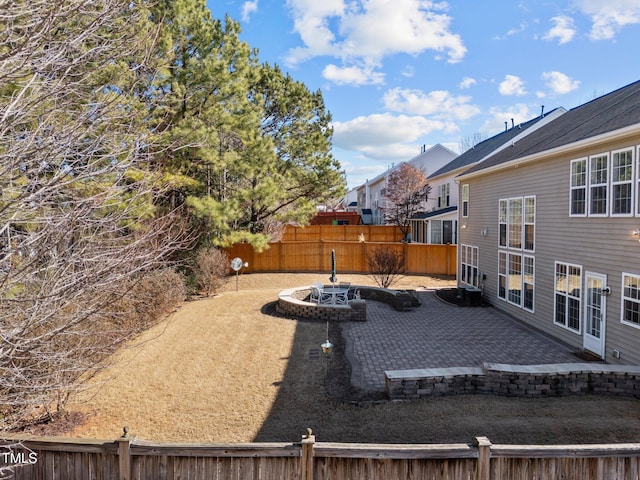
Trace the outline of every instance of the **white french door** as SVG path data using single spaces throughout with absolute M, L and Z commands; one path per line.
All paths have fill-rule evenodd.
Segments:
M 606 284 L 606 275 L 590 272 L 586 272 L 585 279 L 585 290 L 586 294 L 585 309 L 585 325 L 583 341 L 583 348 L 603 358 L 605 353 L 605 324 L 606 298 L 602 292 Z

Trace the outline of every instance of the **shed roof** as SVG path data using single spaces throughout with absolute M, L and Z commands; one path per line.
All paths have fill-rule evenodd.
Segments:
M 442 215 L 457 211 L 458 207 L 456 206 L 451 206 L 428 212 L 421 212 L 416 214 L 411 217 L 411 220 L 419 220 L 433 218 Z

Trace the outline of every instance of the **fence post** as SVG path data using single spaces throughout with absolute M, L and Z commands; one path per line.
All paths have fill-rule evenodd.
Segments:
M 315 435 L 312 435 L 312 430 L 307 427 L 307 433 L 303 436 L 301 444 L 302 445 L 301 468 L 301 480 L 313 480 L 314 476 L 314 469 L 313 450 L 315 442 Z
M 122 436 L 117 440 L 118 444 L 119 470 L 119 480 L 131 480 L 131 461 L 130 450 L 131 438 L 129 434 L 129 428 L 125 426 L 123 429 L 124 432 Z
M 490 462 L 491 446 L 492 444 L 487 437 L 475 437 L 474 443 L 478 448 L 478 460 L 476 474 L 476 480 L 490 480 Z
M 408 274 L 412 272 L 409 271 L 408 253 L 409 255 L 408 251 L 409 247 L 407 242 L 403 242 L 402 245 L 403 264 L 404 274 Z

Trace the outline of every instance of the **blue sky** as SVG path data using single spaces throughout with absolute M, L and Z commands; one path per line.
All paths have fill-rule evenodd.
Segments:
M 574 0 L 556 1 L 534 0 L 461 0 L 439 1 L 408 0 L 206 0 L 214 18 L 223 18 L 226 13 L 242 24 L 242 39 L 259 50 L 259 60 L 278 65 L 312 90 L 320 89 L 334 121 L 333 153 L 345 169 L 350 189 L 385 171 L 392 164 L 409 160 L 420 153 L 422 145 L 429 147 L 439 142 L 457 152 L 461 141 L 480 134 L 487 138 L 504 130 L 506 122 L 516 124 L 539 115 L 543 104 L 546 112 L 561 106 L 569 109 L 640 79 L 640 63 L 637 52 L 640 41 L 640 0 Z

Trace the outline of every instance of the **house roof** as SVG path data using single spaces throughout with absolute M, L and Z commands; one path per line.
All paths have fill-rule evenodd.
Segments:
M 479 162 L 537 123 L 545 117 L 539 116 L 515 126 L 483 141 L 458 156 L 452 161 L 430 175 L 428 178 L 433 178 Z M 546 115 L 549 115 L 556 110 L 553 110 Z
M 449 213 L 457 211 L 458 207 L 456 206 L 451 206 L 428 212 L 421 212 L 416 214 L 411 217 L 411 220 L 415 220 L 426 219 L 435 217 Z
M 372 179 L 355 188 L 357 190 L 363 189 L 368 183 L 370 187 L 371 186 L 385 179 L 390 175 L 390 173 L 399 168 L 402 163 L 407 163 L 411 164 L 420 158 L 424 157 L 428 155 L 432 155 L 438 150 L 452 155 L 452 157 L 456 153 L 452 150 L 439 143 L 437 143 L 429 148 L 424 150 L 419 154 L 413 157 L 409 160 L 404 162 L 394 163 L 386 170 Z
M 601 135 L 640 123 L 640 80 L 570 110 L 553 121 L 514 143 L 514 145 L 497 153 L 474 167 L 464 172 L 463 176 L 518 159 Z

